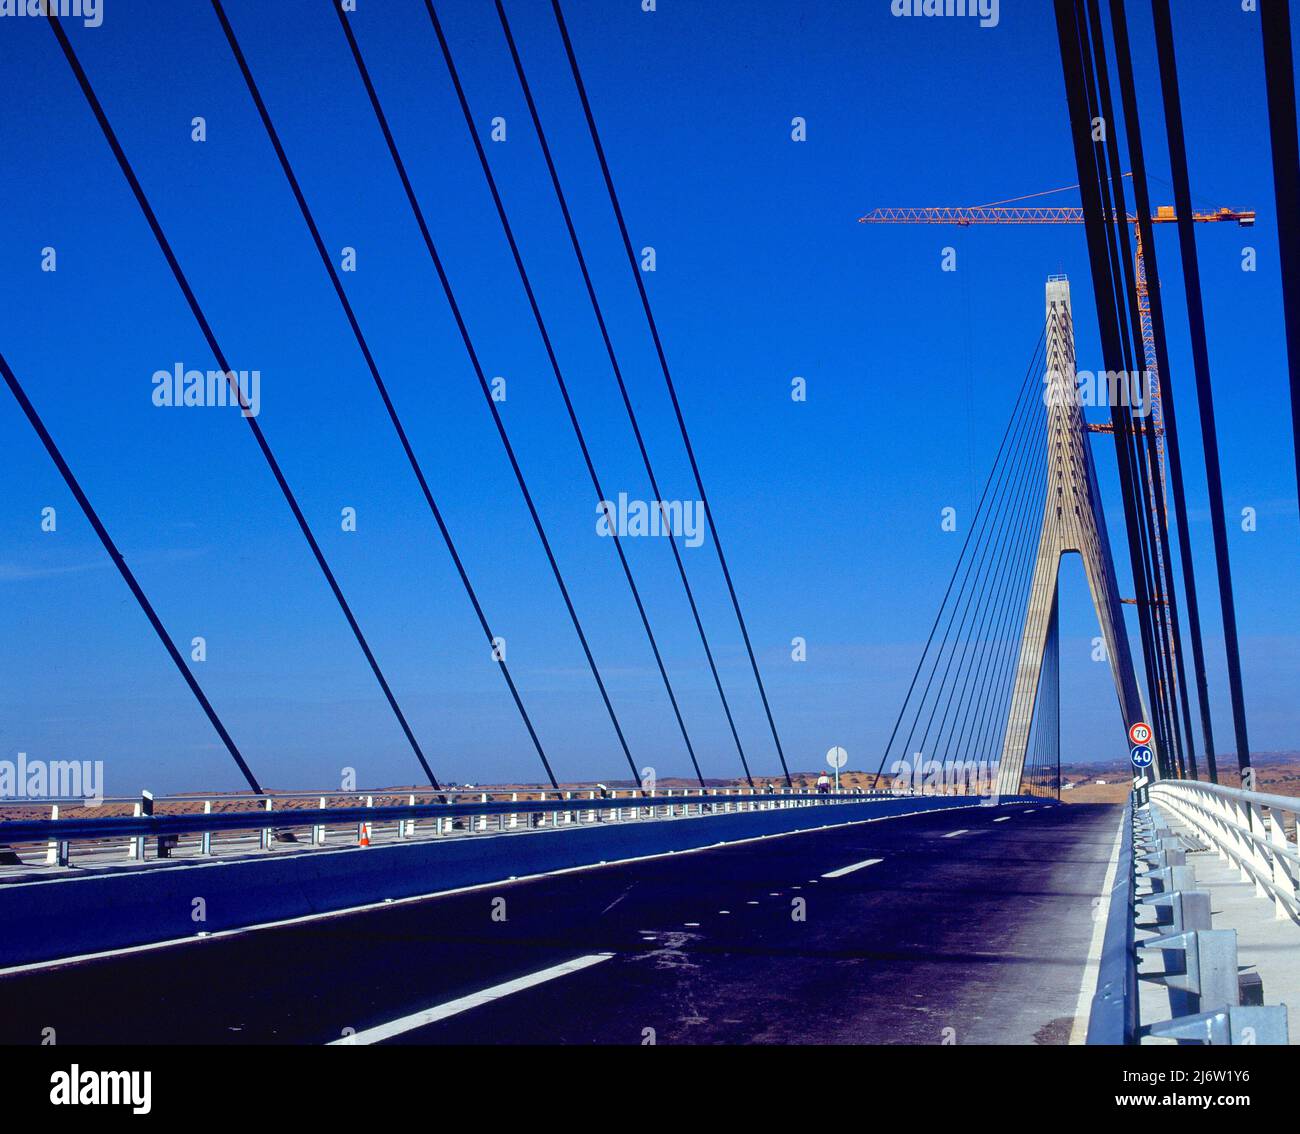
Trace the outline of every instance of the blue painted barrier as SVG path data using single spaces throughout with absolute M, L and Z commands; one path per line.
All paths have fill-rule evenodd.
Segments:
M 20 882 L 0 887 L 0 963 L 3 967 L 175 939 L 416 896 L 558 870 L 671 852 L 695 850 L 725 842 L 921 812 L 980 806 L 971 797 L 941 796 L 882 800 L 603 825 L 596 824 L 525 833 L 259 855 L 240 859 L 213 859 Z M 202 899 L 204 920 L 195 920 L 196 899 Z

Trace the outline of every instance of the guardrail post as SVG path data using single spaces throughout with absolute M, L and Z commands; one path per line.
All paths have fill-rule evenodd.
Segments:
M 487 824 L 487 817 L 485 813 L 478 816 L 478 830 L 482 831 L 486 830 Z M 479 802 L 484 803 L 488 803 L 488 797 L 486 793 L 480 793 L 480 798 Z
M 1272 878 L 1275 891 L 1273 897 L 1275 919 L 1282 920 L 1290 917 L 1289 911 L 1281 896 L 1285 892 L 1296 893 L 1296 878 L 1288 865 L 1287 854 L 1290 848 L 1285 831 L 1285 813 L 1279 807 L 1270 807 L 1269 822 L 1269 839 L 1272 852 Z
M 326 827 L 322 824 L 315 824 L 312 828 L 311 840 L 313 845 L 320 846 L 325 844 L 326 840 Z M 326 798 L 322 795 L 319 799 L 318 807 L 322 810 L 326 808 Z
M 399 837 L 413 837 L 415 832 L 416 822 L 416 818 L 412 817 L 399 822 Z M 408 796 L 408 805 L 414 807 L 416 804 L 416 797 L 413 793 Z
M 1253 881 L 1251 874 L 1246 865 L 1247 860 L 1251 857 L 1251 850 L 1248 838 L 1242 831 L 1249 829 L 1248 802 L 1244 800 L 1234 801 L 1234 820 L 1240 827 L 1232 833 L 1238 854 L 1237 862 L 1240 876 L 1243 881 Z
M 1238 974 L 1236 931 L 1231 929 L 1218 930 L 1192 930 L 1146 940 L 1139 944 L 1138 949 L 1182 953 L 1185 960 L 1181 970 L 1166 973 L 1162 979 L 1170 987 L 1190 993 L 1195 999 L 1197 1013 L 1237 1005 L 1240 1001 Z
M 58 839 L 52 838 L 47 842 L 46 865 L 53 865 L 57 864 L 58 858 Z M 59 808 L 57 804 L 51 804 L 50 817 L 51 821 L 56 821 L 59 817 Z
M 512 812 L 509 817 L 509 821 L 508 825 L 511 829 L 517 827 L 518 823 L 518 813 Z M 518 792 L 511 792 L 511 802 L 518 802 Z
M 1216 797 L 1211 795 L 1205 800 L 1197 817 L 1196 830 L 1207 839 L 1221 860 L 1226 860 L 1226 855 L 1221 844 L 1224 819 L 1222 801 Z
M 47 865 L 68 866 L 70 861 L 70 845 L 68 841 L 60 839 L 56 835 L 48 841 L 46 861 Z M 50 818 L 53 822 L 59 819 L 59 804 L 52 804 Z
M 211 856 L 211 831 L 203 831 L 200 836 L 200 841 L 199 854 L 202 856 Z M 209 816 L 212 812 L 212 800 L 205 800 L 203 813 Z
M 588 822 L 595 822 L 597 817 L 597 812 L 593 809 L 589 809 L 588 814 Z M 596 792 L 592 789 L 588 794 L 588 798 L 593 801 L 596 797 Z
M 1231 1006 L 1192 1016 L 1181 1017 L 1151 1025 L 1146 1031 L 1150 1036 L 1197 1041 L 1207 1045 L 1287 1045 L 1289 1041 L 1286 1009 L 1284 1005 L 1269 1006 Z
M 1230 799 L 1219 797 L 1215 797 L 1213 806 L 1218 829 L 1218 836 L 1212 839 L 1221 860 L 1231 865 L 1233 861 L 1232 854 L 1229 849 L 1230 844 L 1235 846 L 1235 836 L 1231 831 L 1230 824 L 1234 818 L 1234 805 Z
M 145 855 L 145 836 L 136 836 L 129 839 L 127 858 L 143 862 Z M 132 813 L 134 818 L 141 818 L 144 814 L 144 798 L 147 797 L 151 801 L 152 797 L 145 794 L 141 801 L 134 804 Z
M 1150 905 L 1156 908 L 1155 926 L 1169 928 L 1169 933 L 1177 934 L 1196 929 L 1212 929 L 1210 892 L 1201 890 L 1174 890 L 1151 894 L 1137 900 L 1138 905 Z M 1168 909 L 1168 916 L 1162 916 L 1161 909 Z
M 1271 856 L 1266 849 L 1268 842 L 1262 809 L 1257 803 L 1249 802 L 1248 809 L 1250 818 L 1251 848 L 1251 856 L 1257 867 L 1257 872 L 1254 876 L 1255 892 L 1258 897 L 1272 897 L 1264 884 L 1264 878 L 1271 878 L 1272 872 Z
M 273 830 L 268 827 L 260 830 L 259 847 L 263 850 L 270 850 L 272 846 L 273 836 Z M 272 811 L 273 805 L 273 800 L 268 797 L 264 802 L 264 810 L 268 813 Z

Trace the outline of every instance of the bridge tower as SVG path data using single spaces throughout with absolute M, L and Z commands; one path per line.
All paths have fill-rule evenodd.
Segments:
M 1064 276 L 1050 276 L 1046 285 L 1046 360 L 1045 391 L 1046 493 L 1038 547 L 1023 628 L 1014 688 L 1005 729 L 998 773 L 998 794 L 1019 793 L 1049 631 L 1055 615 L 1060 561 L 1067 552 L 1080 554 L 1109 661 L 1125 726 L 1143 717 L 1115 576 L 1115 571 L 1076 382 L 1075 353 L 1069 283 Z

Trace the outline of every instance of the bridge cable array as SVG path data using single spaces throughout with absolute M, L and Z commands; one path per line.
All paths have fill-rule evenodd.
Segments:
M 55 10 L 50 8 L 49 24 L 98 123 L 213 355 L 226 376 L 232 391 L 243 410 L 248 409 L 247 401 L 238 384 L 238 380 L 174 252 L 126 153 L 122 147 L 90 82 L 60 23 Z M 437 790 L 440 786 L 331 568 L 272 450 L 255 418 L 244 412 L 244 417 L 286 501 L 413 752 L 432 786 Z M 235 757 L 246 779 L 252 780 L 242 760 Z M 234 757 L 233 745 L 226 745 Z
M 668 363 L 666 354 L 638 263 L 581 72 L 559 1 L 552 0 L 552 6 L 595 150 L 621 235 L 627 261 L 634 280 L 669 394 L 718 559 L 739 626 L 786 782 L 790 783 L 789 769 L 745 620 L 726 558 Z
M 1260 11 L 1261 31 L 1267 92 L 1279 246 L 1279 258 L 1288 360 L 1297 484 L 1297 497 L 1300 502 L 1300 139 L 1297 134 L 1296 94 L 1289 0 L 1266 0 Z
M 1224 637 L 1228 682 L 1239 768 L 1243 774 L 1250 765 L 1250 754 L 1224 505 L 1221 473 L 1197 250 L 1191 220 L 1191 193 L 1170 12 L 1168 0 L 1153 0 L 1156 38 L 1178 224 L 1178 230 L 1200 420 Z
M 996 764 L 988 758 L 993 745 L 1001 745 L 1011 694 L 1023 616 L 1044 507 L 1046 443 L 1040 392 L 1046 334 L 1042 332 L 1013 403 L 1012 412 L 966 533 L 949 581 L 876 772 L 877 785 L 892 754 L 897 787 L 913 782 L 914 777 L 933 775 L 956 763 Z M 930 739 L 936 719 L 940 722 L 932 746 Z
M 484 632 L 495 647 L 496 640 L 220 0 L 211 0 L 222 29 L 412 470 Z M 340 0 L 331 1 L 635 783 L 640 781 L 628 744 L 519 464 L 492 398 L 471 338 Z M 787 784 L 791 781 L 765 688 L 560 7 L 554 11 Z M 249 409 L 233 371 L 115 132 L 56 15 L 51 13 L 50 26 L 214 357 L 242 410 Z M 8 384 L 252 790 L 261 788 L 118 552 L 8 365 L 3 363 Z M 498 214 L 598 498 L 606 499 L 432 0 L 426 5 Z M 657 498 L 661 494 L 503 5 L 496 6 L 637 446 Z M 243 415 L 399 724 L 431 785 L 441 788 L 258 423 L 247 413 Z M 617 533 L 613 541 L 699 783 L 702 772 L 647 613 Z M 754 780 L 675 538 L 669 538 L 680 576 L 747 781 Z M 504 658 L 497 663 L 552 787 L 559 785 Z
M 648 452 L 644 436 L 632 403 L 585 257 L 525 70 L 502 1 L 496 0 L 496 7 L 511 56 L 557 199 L 610 364 L 655 500 L 663 500 L 663 495 Z M 668 542 L 730 731 L 747 781 L 753 785 L 749 764 L 719 672 L 675 535 L 670 532 Z
M 379 127 L 449 307 L 505 452 L 517 482 L 602 700 L 635 783 L 640 784 L 640 774 L 595 658 L 514 448 L 494 399 L 472 338 L 405 165 L 341 0 L 331 0 Z
M 336 269 L 241 48 L 220 0 L 212 0 L 214 9 L 246 85 L 326 271 L 401 445 L 490 647 L 495 647 L 497 640 L 448 527 L 438 506 Z M 497 662 L 523 724 L 552 786 L 558 786 L 553 770 L 504 657 Z
M 1208 772 L 1212 782 L 1217 782 L 1217 761 L 1209 703 L 1195 569 L 1191 551 L 1181 450 L 1177 419 L 1175 389 L 1170 381 L 1162 388 L 1162 407 L 1174 505 L 1179 556 L 1187 608 L 1187 636 L 1190 640 L 1202 738 Z M 1144 251 L 1146 281 L 1159 280 L 1158 257 L 1151 218 L 1152 214 L 1125 12 L 1122 1 L 1111 8 L 1113 36 L 1134 188 L 1139 234 Z M 1161 289 L 1157 286 L 1148 287 L 1154 346 L 1159 374 L 1170 374 Z M 1175 648 L 1175 663 L 1192 774 L 1196 774 L 1194 734 L 1189 712 L 1184 650 Z M 1175 643 L 1182 641 L 1179 619 L 1178 593 L 1172 577 L 1172 561 L 1165 559 L 1169 570 L 1165 582 Z M 1148 451 L 1154 451 L 1154 434 L 1149 438 Z M 1158 467 L 1158 454 L 1150 461 Z M 1158 503 L 1163 507 L 1163 497 L 1157 494 Z
M 1139 620 L 1148 688 L 1154 692 L 1154 726 L 1158 749 L 1165 754 L 1169 768 L 1183 774 L 1183 736 L 1174 704 L 1174 684 L 1170 662 L 1175 646 L 1169 635 L 1168 611 L 1177 607 L 1169 604 L 1171 588 L 1163 489 L 1157 484 L 1159 459 L 1156 447 L 1156 418 L 1135 422 L 1131 407 L 1112 405 L 1112 430 L 1127 459 L 1120 478 L 1131 486 L 1137 545 L 1130 545 L 1139 610 L 1148 616 Z M 1109 280 L 1119 332 L 1118 344 L 1126 374 L 1137 374 L 1146 367 L 1134 265 L 1126 222 L 1106 225 Z M 1099 7 L 1096 0 L 1088 0 L 1086 20 L 1081 9 L 1079 26 L 1090 112 L 1111 121 L 1114 117 Z M 1098 164 L 1099 188 L 1108 217 L 1128 217 L 1118 148 L 1112 145 Z M 1087 51 L 1089 34 L 1096 49 L 1095 69 Z M 1154 392 L 1147 397 L 1154 414 Z
M 1105 154 L 1098 155 L 1079 131 L 1081 123 L 1100 115 L 1090 55 L 1087 51 L 1086 17 L 1082 7 L 1067 11 L 1058 4 L 1057 15 L 1072 134 L 1079 173 L 1094 295 L 1097 306 L 1105 368 L 1112 373 L 1127 372 L 1128 349 L 1124 344 L 1124 310 L 1119 301 L 1119 275 L 1110 198 L 1111 180 L 1105 171 Z M 1160 646 L 1153 629 L 1153 612 L 1142 527 L 1149 485 L 1139 483 L 1131 409 L 1115 403 L 1111 410 L 1131 572 L 1134 584 L 1146 682 L 1154 697 L 1150 713 L 1162 775 L 1174 774 L 1163 685 L 1155 676 L 1155 652 Z
M 1053 605 L 1046 639 L 1028 758 L 1023 788 L 1028 794 L 1060 797 L 1060 669 L 1059 598 Z
M 1128 261 L 1127 215 L 1120 175 L 1120 123 L 1110 107 L 1109 78 L 1098 0 L 1056 0 L 1056 17 L 1105 363 L 1112 372 L 1144 358 L 1135 282 Z M 1159 457 L 1152 425 L 1135 425 L 1128 407 L 1111 406 L 1148 690 L 1152 692 L 1151 713 L 1162 775 L 1197 775 L 1185 670 L 1181 663 L 1177 596 L 1166 541 L 1163 493 L 1158 477 Z M 1169 142 L 1202 429 L 1238 760 L 1243 773 L 1250 763 L 1217 448 L 1182 125 L 1168 4 L 1156 0 L 1154 10 L 1163 99 Z M 1204 673 L 1204 658 L 1186 525 L 1187 515 L 1154 241 L 1150 236 L 1150 214 L 1123 0 L 1111 0 L 1110 9 L 1144 253 L 1155 351 L 1163 381 L 1175 519 L 1177 525 L 1208 768 L 1213 780 L 1217 775 Z M 1092 123 L 1100 119 L 1111 125 L 1104 140 L 1092 142 Z M 1143 503 L 1154 498 L 1157 517 Z
M 252 791 L 261 795 L 261 787 L 235 742 L 180 653 L 122 554 L 118 550 L 101 520 L 5 357 L 0 353 L 0 370 L 8 386 L 100 541 L 172 660 Z
M 481 140 L 447 40 L 432 0 L 424 1 L 464 118 L 516 268 L 599 504 L 611 499 L 603 489 L 535 293 Z M 691 762 L 701 787 L 705 785 L 698 760 L 674 690 L 616 526 L 610 524 L 611 540 L 632 596 Z M 675 539 L 670 530 L 668 540 L 675 548 Z M 754 784 L 746 766 L 746 776 L 752 788 Z

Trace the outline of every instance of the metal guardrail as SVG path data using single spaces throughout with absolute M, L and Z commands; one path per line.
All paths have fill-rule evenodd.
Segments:
M 1295 839 L 1287 837 L 1287 816 L 1294 831 L 1300 811 L 1300 799 L 1184 780 L 1163 780 L 1151 786 L 1151 798 L 1180 817 L 1224 859 L 1238 868 L 1243 879 L 1254 883 L 1257 895 L 1273 899 L 1276 918 L 1300 917 L 1300 900 L 1296 891 L 1300 880 L 1300 850 Z
M 539 798 L 519 799 L 520 792 L 500 793 L 510 798 L 491 800 L 488 792 L 474 792 L 475 800 L 419 803 L 414 792 L 357 793 L 343 806 L 326 806 L 337 795 L 304 793 L 280 796 L 238 797 L 238 802 L 261 804 L 258 808 L 236 811 L 214 811 L 212 797 L 181 796 L 155 800 L 147 795 L 134 801 L 132 815 L 96 817 L 59 817 L 56 805 L 52 818 L 0 821 L 0 846 L 47 845 L 47 864 L 68 866 L 73 843 L 123 842 L 127 858 L 144 859 L 147 839 L 157 839 L 160 857 L 167 857 L 181 836 L 199 836 L 197 854 L 211 855 L 213 835 L 258 831 L 260 849 L 269 850 L 281 833 L 310 828 L 312 846 L 325 845 L 329 827 L 356 827 L 356 842 L 367 846 L 379 824 L 393 824 L 395 838 L 438 837 L 458 829 L 468 833 L 489 831 L 489 816 L 496 831 L 565 827 L 600 822 L 621 822 L 860 802 L 876 798 L 892 798 L 892 793 L 861 791 L 830 793 L 786 791 L 770 793 L 719 789 L 684 790 L 647 796 L 634 791 L 536 791 L 524 792 Z M 172 803 L 204 803 L 204 812 L 158 813 L 157 809 Z M 274 802 L 285 799 L 318 799 L 318 806 L 274 809 Z M 375 799 L 407 797 L 405 804 L 376 804 Z
M 1147 1038 L 1211 1044 L 1286 1044 L 1289 1038 L 1286 1006 L 1263 1004 L 1263 986 L 1256 975 L 1240 974 L 1235 929 L 1213 929 L 1210 893 L 1197 889 L 1194 868 L 1186 863 L 1186 846 L 1152 805 L 1135 806 L 1132 796 L 1125 810 L 1116 881 L 1111 892 L 1097 988 L 1091 1006 L 1087 1036 L 1088 1044 L 1136 1044 Z M 1151 799 L 1184 817 L 1184 811 L 1170 803 L 1171 795 L 1184 805 L 1197 788 L 1214 788 L 1208 795 L 1249 808 L 1258 804 L 1277 808 L 1279 831 L 1282 812 L 1295 812 L 1300 800 L 1262 796 L 1253 805 L 1245 793 L 1182 781 L 1161 781 L 1151 789 Z M 1161 954 L 1162 971 L 1142 974 L 1142 979 L 1161 982 L 1172 991 L 1170 1002 L 1179 1006 L 1170 1018 L 1142 1023 L 1138 989 L 1138 957 L 1142 953 Z M 1241 824 L 1219 815 L 1220 831 L 1231 831 Z M 1153 912 L 1154 920 L 1138 924 L 1138 912 Z M 1158 786 L 1190 789 L 1183 792 L 1157 791 Z M 1155 933 L 1138 940 L 1137 928 Z M 1195 830 L 1201 825 L 1188 818 Z M 1245 838 L 1239 830 L 1232 837 Z
M 1086 1040 L 1089 1045 L 1124 1045 L 1136 1042 L 1138 1023 L 1138 989 L 1135 944 L 1135 914 L 1134 810 L 1131 797 L 1123 814 L 1118 866 L 1107 909 L 1107 920 L 1099 966 L 1098 986 L 1092 1001 Z

